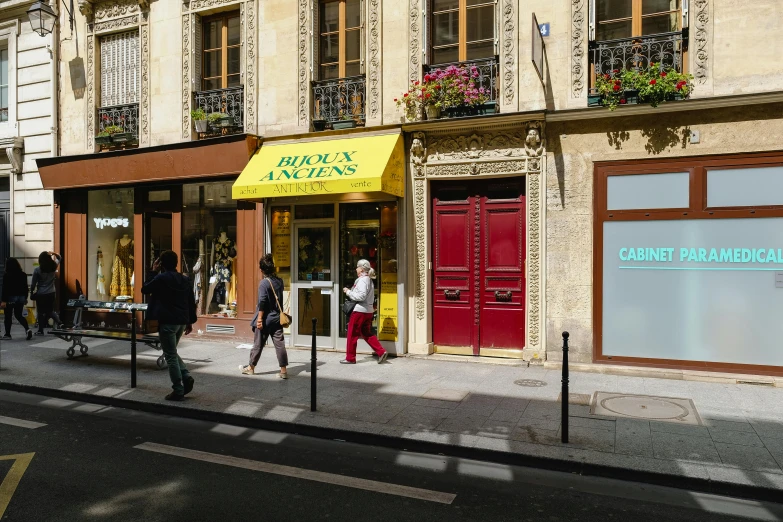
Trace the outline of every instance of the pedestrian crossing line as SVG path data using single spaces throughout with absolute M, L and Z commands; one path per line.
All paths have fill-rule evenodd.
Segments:
M 43 423 L 14 418 L 10 417 L 0 416 L 0 424 L 4 424 L 23 428 L 34 429 L 47 426 L 47 424 Z
M 256 471 L 335 485 L 422 500 L 445 504 L 451 504 L 457 498 L 455 494 L 446 493 L 400 485 L 299 468 L 245 459 L 154 443 L 146 442 L 134 447 L 137 449 L 229 466 Z

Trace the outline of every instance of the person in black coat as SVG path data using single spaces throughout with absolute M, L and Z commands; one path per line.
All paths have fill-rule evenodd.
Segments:
M 189 279 L 177 271 L 178 257 L 175 252 L 167 250 L 153 263 L 152 270 L 154 276 L 142 286 L 142 293 L 149 296 L 147 318 L 157 320 L 159 324 L 159 335 L 161 347 L 168 366 L 173 391 L 165 397 L 166 400 L 183 401 L 185 395 L 193 389 L 194 379 L 177 352 L 177 346 L 183 333 L 188 336 L 192 331 L 192 324 L 197 321 L 195 298 L 192 290 L 193 286 Z
M 15 316 L 20 324 L 24 327 L 26 339 L 29 340 L 32 338 L 32 332 L 26 320 L 23 315 L 23 310 L 27 302 L 28 290 L 27 275 L 22 269 L 20 264 L 16 258 L 7 258 L 5 266 L 5 272 L 3 276 L 2 293 L 0 296 L 0 308 L 4 308 L 4 324 L 5 332 L 3 339 L 11 340 L 10 332 L 12 323 L 12 316 Z

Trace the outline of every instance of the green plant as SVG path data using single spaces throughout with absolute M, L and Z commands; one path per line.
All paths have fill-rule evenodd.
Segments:
M 422 82 L 416 81 L 411 83 L 407 92 L 403 93 L 402 97 L 394 100 L 399 108 L 402 108 L 407 119 L 414 120 L 421 114 L 421 109 L 426 107 L 447 108 L 471 106 L 478 106 L 486 103 L 489 98 L 489 93 L 486 88 L 479 85 L 480 73 L 477 67 L 473 66 L 468 67 L 452 65 L 444 69 L 436 69 L 425 75 Z
M 220 120 L 220 119 L 229 117 L 229 115 L 224 113 L 218 112 L 213 112 L 208 115 L 207 118 L 208 122 L 213 124 Z
M 191 116 L 194 121 L 199 121 L 208 119 L 206 113 L 203 108 L 197 108 L 191 111 Z
M 96 136 L 101 137 L 111 136 L 115 134 L 123 133 L 124 131 L 123 127 L 116 125 L 111 125 L 104 127 L 102 131 Z
M 96 136 L 98 138 L 104 138 L 112 136 L 107 132 L 105 131 L 100 131 Z
M 687 97 L 692 91 L 692 75 L 678 72 L 672 68 L 664 66 L 660 63 L 651 63 L 649 67 L 637 70 L 614 70 L 610 73 L 598 76 L 596 80 L 595 89 L 602 96 L 603 104 L 611 110 L 615 110 L 619 106 L 627 103 L 627 92 L 633 90 L 638 91 L 640 102 L 649 104 L 654 107 L 665 101 L 672 99 L 677 95 Z

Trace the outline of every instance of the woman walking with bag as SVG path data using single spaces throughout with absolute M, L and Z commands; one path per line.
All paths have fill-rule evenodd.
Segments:
M 257 365 L 267 339 L 271 337 L 275 348 L 280 370 L 279 376 L 282 380 L 288 378 L 287 372 L 288 360 L 283 331 L 284 327 L 290 324 L 290 317 L 282 311 L 280 304 L 283 298 L 284 283 L 276 274 L 276 270 L 272 254 L 266 254 L 259 260 L 259 267 L 263 273 L 263 278 L 259 285 L 256 314 L 252 320 L 251 327 L 254 333 L 254 341 L 250 356 L 249 364 L 239 367 L 242 374 L 249 375 L 255 375 L 254 369 Z
M 27 274 L 22 270 L 21 266 L 16 258 L 7 258 L 5 266 L 5 272 L 3 276 L 2 294 L 0 297 L 0 308 L 5 308 L 4 317 L 4 323 L 5 333 L 2 339 L 11 340 L 10 331 L 12 323 L 12 316 L 15 316 L 25 330 L 25 336 L 28 341 L 32 338 L 32 332 L 29 327 L 26 319 L 23 315 L 23 310 L 27 300 L 28 291 Z
M 51 318 L 55 327 L 61 324 L 58 314 L 54 310 L 54 306 L 56 299 L 55 278 L 56 280 L 57 271 L 61 258 L 58 254 L 47 251 L 39 254 L 39 266 L 34 269 L 31 287 L 31 299 L 35 300 L 37 305 L 38 323 L 38 330 L 35 335 L 44 335 L 44 326 L 48 324 L 49 319 Z
M 373 350 L 378 357 L 378 364 L 383 363 L 386 359 L 388 354 L 381 345 L 376 336 L 372 335 L 371 328 L 374 312 L 374 285 L 373 280 L 376 276 L 375 271 L 367 260 L 361 259 L 357 264 L 356 272 L 358 277 L 351 289 L 346 288 L 342 290 L 350 301 L 355 304 L 350 314 L 349 323 L 347 329 L 347 338 L 346 359 L 341 361 L 341 364 L 355 364 L 358 339 L 363 338 Z

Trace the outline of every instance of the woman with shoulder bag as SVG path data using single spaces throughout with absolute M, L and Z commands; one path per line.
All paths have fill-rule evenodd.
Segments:
M 358 339 L 363 338 L 369 345 L 378 357 L 378 364 L 383 363 L 386 359 L 388 354 L 375 335 L 372 335 L 371 328 L 374 312 L 374 287 L 375 271 L 367 260 L 361 259 L 357 264 L 356 272 L 358 277 L 351 289 L 346 288 L 342 289 L 349 301 L 354 303 L 353 310 L 350 314 L 347 330 L 347 340 L 346 359 L 341 361 L 341 364 L 355 364 Z
M 30 290 L 32 299 L 36 301 L 38 318 L 38 330 L 35 335 L 44 335 L 44 328 L 51 317 L 54 326 L 59 326 L 61 323 L 58 315 L 54 310 L 56 295 L 55 281 L 58 267 L 61 257 L 54 252 L 46 251 L 39 255 L 39 266 L 34 269 Z
M 29 327 L 27 320 L 23 315 L 24 307 L 27 303 L 28 288 L 27 275 L 22 269 L 19 261 L 15 258 L 10 257 L 6 260 L 5 267 L 5 272 L 3 276 L 2 295 L 0 295 L 0 309 L 5 308 L 4 321 L 5 333 L 2 339 L 11 340 L 10 332 L 12 323 L 12 316 L 15 316 L 20 324 L 25 329 L 25 336 L 28 341 L 32 338 L 32 332 Z
M 251 327 L 254 333 L 254 341 L 248 365 L 240 365 L 241 374 L 254 375 L 254 370 L 257 365 L 267 339 L 271 336 L 275 349 L 280 369 L 279 378 L 288 379 L 287 370 L 288 360 L 283 331 L 284 327 L 290 324 L 290 316 L 283 312 L 280 303 L 283 299 L 284 282 L 277 276 L 272 254 L 265 254 L 258 263 L 263 275 L 258 290 L 257 311 L 251 323 Z

